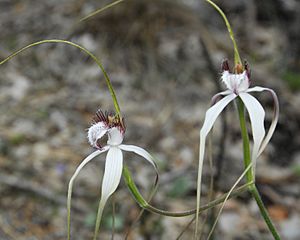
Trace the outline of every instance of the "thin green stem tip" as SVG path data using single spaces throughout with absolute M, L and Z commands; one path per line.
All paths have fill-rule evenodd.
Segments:
M 61 43 L 65 44 L 70 45 L 79 49 L 91 57 L 97 64 L 101 70 L 104 76 L 110 93 L 113 100 L 114 106 L 117 114 L 119 115 L 120 119 L 122 119 L 121 113 L 118 101 L 114 90 L 109 77 L 104 68 L 100 60 L 93 54 L 85 48 L 75 43 L 66 40 L 54 39 L 47 39 L 49 40 L 44 40 L 35 42 L 24 47 L 16 51 L 0 62 L 0 66 L 1 65 L 5 63 L 17 55 L 26 50 L 32 47 L 43 44 L 48 43 Z
M 217 10 L 224 20 L 228 31 L 233 44 L 234 50 L 234 59 L 235 65 L 243 63 L 241 61 L 241 60 L 238 49 L 235 39 L 234 34 L 232 30 L 231 26 L 225 14 L 220 8 L 219 6 L 210 0 L 205 0 L 210 4 Z

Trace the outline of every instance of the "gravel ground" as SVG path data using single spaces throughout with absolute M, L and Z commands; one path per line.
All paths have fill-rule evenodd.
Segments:
M 211 98 L 219 89 L 220 64 L 224 58 L 232 59 L 232 47 L 222 20 L 212 8 L 203 2 L 189 1 L 126 1 L 84 22 L 78 20 L 95 9 L 105 5 L 106 1 L 60 0 L 43 1 L 25 0 L 0 0 L 0 60 L 14 51 L 32 42 L 44 39 L 68 39 L 85 47 L 101 58 L 104 66 L 111 79 L 127 124 L 127 130 L 124 142 L 145 148 L 157 157 L 161 176 L 158 191 L 153 201 L 155 206 L 176 211 L 193 208 L 195 204 L 197 157 L 199 131 Z M 66 239 L 66 195 L 68 182 L 77 165 L 93 150 L 87 143 L 86 132 L 97 109 L 112 110 L 113 106 L 103 75 L 94 62 L 76 48 L 60 44 L 45 44 L 26 51 L 1 67 L 0 88 L 0 239 Z M 299 122 L 300 87 L 299 30 L 300 3 L 294 0 L 261 2 L 260 1 L 229 1 L 221 4 L 232 23 L 243 58 L 247 59 L 252 69 L 253 84 L 273 88 L 279 96 L 281 111 L 278 127 L 269 145 L 259 160 L 257 166 L 257 184 L 270 213 L 283 239 L 300 240 L 300 194 L 299 181 L 300 177 Z M 219 192 L 226 192 L 242 172 L 242 147 L 236 109 L 231 105 L 226 112 L 226 138 L 224 138 L 224 126 L 220 120 L 214 129 L 213 148 L 215 167 L 215 189 Z M 100 157 L 98 161 L 91 162 L 79 176 L 74 190 L 72 223 L 73 239 L 91 239 L 105 157 Z M 228 201 L 215 232 L 215 239 L 272 239 L 253 201 L 247 193 Z M 191 218 L 169 218 L 146 213 L 132 230 L 128 239 L 175 239 Z M 122 181 L 115 197 L 116 207 L 116 228 L 115 239 L 122 239 L 140 211 Z M 127 154 L 125 158 L 141 191 L 147 196 L 155 176 L 150 165 L 134 155 Z M 112 207 L 109 203 L 106 209 L 99 239 L 110 239 L 111 231 Z M 269 95 L 256 95 L 266 107 L 268 125 L 272 119 L 272 102 Z M 204 196 L 209 193 L 210 169 L 207 161 L 204 167 Z M 194 227 L 190 227 L 180 239 L 191 239 Z M 203 227 L 204 234 L 210 228 Z

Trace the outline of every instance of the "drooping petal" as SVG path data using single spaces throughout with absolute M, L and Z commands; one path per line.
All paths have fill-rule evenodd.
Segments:
M 211 105 L 213 105 L 222 97 L 230 94 L 233 92 L 230 90 L 226 90 L 222 92 L 220 92 L 218 93 L 213 96 L 211 100 Z
M 208 134 L 217 118 L 219 115 L 223 110 L 231 101 L 237 97 L 237 95 L 233 94 L 229 94 L 231 95 L 226 96 L 214 105 L 207 110 L 205 117 L 204 123 L 201 129 L 200 134 L 200 135 L 205 136 Z
M 205 151 L 205 146 L 206 138 L 216 120 L 219 115 L 223 110 L 231 101 L 237 97 L 237 95 L 233 94 L 229 94 L 231 95 L 226 96 L 210 108 L 207 111 L 205 117 L 204 123 L 201 129 L 200 134 L 200 135 L 199 158 L 197 188 L 197 201 L 196 222 L 196 227 L 197 229 L 199 218 L 200 199 L 201 191 L 201 183 L 202 173 L 203 163 Z
M 252 159 L 254 170 L 255 168 L 256 160 L 258 157 L 259 150 L 263 140 L 265 136 L 265 130 L 264 126 L 265 112 L 263 108 L 256 98 L 247 93 L 242 93 L 241 92 L 240 97 L 244 103 L 249 114 L 252 129 L 253 141 L 253 146 L 251 159 Z
M 108 150 L 109 149 L 107 146 L 99 150 L 97 150 L 92 153 L 83 160 L 77 168 L 75 172 L 71 178 L 69 182 L 67 198 L 67 203 L 68 221 L 68 240 L 70 239 L 70 223 L 71 205 L 71 201 L 73 185 L 74 181 L 83 167 L 97 156 L 102 153 Z
M 260 92 L 268 89 L 271 90 L 271 89 L 258 86 L 257 86 L 247 89 L 246 93 L 247 91 L 247 93 L 252 92 Z
M 110 148 L 107 154 L 103 179 L 102 184 L 102 191 L 101 198 L 99 204 L 96 223 L 94 239 L 98 238 L 97 237 L 101 221 L 103 210 L 108 199 L 115 191 L 119 185 L 122 173 L 123 165 L 123 158 L 122 151 L 117 147 L 110 147 Z
M 154 159 L 151 154 L 142 148 L 134 145 L 127 145 L 123 144 L 119 146 L 119 148 L 125 151 L 133 152 L 141 156 L 151 163 L 155 168 L 157 168 L 156 164 L 154 160 Z
M 154 159 L 152 155 L 148 152 L 142 148 L 137 146 L 131 145 L 127 145 L 123 144 L 119 146 L 119 148 L 125 151 L 133 152 L 141 156 L 146 159 L 149 163 L 151 163 L 154 168 L 158 176 L 158 169 Z
M 269 142 L 274 132 L 278 121 L 279 115 L 279 102 L 276 93 L 271 89 L 257 86 L 257 87 L 250 88 L 246 91 L 249 92 L 258 92 L 267 91 L 271 93 L 273 100 L 274 103 L 273 118 L 267 134 L 262 143 L 259 150 L 258 156 L 262 153 Z
M 124 132 L 119 128 L 118 127 L 114 127 L 110 129 L 109 128 L 108 135 L 108 142 L 107 142 L 109 145 L 116 146 L 121 144 L 123 140 L 124 136 Z

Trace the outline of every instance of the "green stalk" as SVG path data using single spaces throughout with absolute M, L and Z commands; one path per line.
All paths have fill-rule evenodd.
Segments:
M 251 163 L 250 147 L 248 133 L 247 129 L 244 111 L 245 108 L 243 102 L 238 96 L 237 101 L 238 111 L 243 142 L 244 156 L 244 164 L 245 170 Z M 265 206 L 255 185 L 256 184 L 252 184 L 248 186 L 248 189 L 251 194 L 254 198 L 255 199 L 260 211 L 261 215 L 263 218 L 273 236 L 275 240 L 279 240 L 281 239 L 269 215 Z M 253 170 L 252 166 L 247 172 L 246 176 L 247 182 L 247 183 L 251 182 L 255 182 L 255 175 L 253 171 Z
M 134 198 L 142 208 L 146 208 L 148 205 L 147 201 L 145 200 L 138 190 L 134 182 L 130 172 L 126 165 L 124 165 L 123 170 L 123 176 L 125 180 L 127 186 L 134 197 Z
M 120 119 L 122 119 L 120 108 L 115 93 L 108 75 L 99 59 L 93 54 L 85 48 L 79 45 L 69 41 L 57 39 L 49 39 L 51 40 L 46 40 L 38 41 L 28 45 L 13 53 L 9 56 L 0 62 L 0 66 L 1 65 L 8 61 L 20 53 L 32 47 L 43 44 L 48 43 L 61 43 L 65 44 L 70 45 L 79 49 L 88 55 L 94 60 L 101 70 L 104 76 L 110 93 L 113 100 L 114 106 L 117 114 L 119 115 Z
M 205 0 L 210 4 L 217 10 L 224 20 L 228 31 L 233 44 L 234 50 L 234 58 L 235 66 L 242 63 L 241 60 L 238 50 L 238 49 L 234 36 L 231 26 L 225 14 L 215 3 L 210 0 Z
M 270 217 L 264 204 L 258 191 L 256 186 L 254 185 L 250 187 L 250 191 L 252 195 L 255 199 L 260 210 L 261 214 L 265 221 L 275 240 L 279 240 L 281 239 Z
M 244 165 L 246 169 L 250 164 L 251 162 L 250 146 L 249 142 L 249 138 L 247 129 L 246 125 L 245 116 L 244 111 L 245 113 L 245 107 L 241 99 L 238 96 L 237 101 L 237 105 L 240 123 L 241 132 L 243 141 L 244 161 Z M 248 182 L 253 181 L 255 180 L 253 172 L 253 168 L 251 167 L 246 174 L 247 183 Z
M 128 169 L 127 166 L 124 166 L 123 171 L 123 176 L 125 180 L 127 186 L 132 194 L 134 198 L 141 207 L 150 212 L 166 216 L 173 217 L 183 217 L 191 215 L 193 215 L 196 213 L 196 209 L 186 210 L 188 211 L 176 212 L 172 212 L 164 210 L 159 209 L 149 204 L 143 197 L 140 193 L 136 186 Z M 227 195 L 226 193 L 219 198 L 212 201 L 200 207 L 200 212 L 201 212 L 214 207 L 221 203 L 226 199 Z M 230 198 L 234 197 L 240 194 L 246 190 L 247 190 L 249 186 L 253 185 L 253 182 L 248 182 L 247 184 L 240 186 L 242 187 L 237 188 L 230 194 Z

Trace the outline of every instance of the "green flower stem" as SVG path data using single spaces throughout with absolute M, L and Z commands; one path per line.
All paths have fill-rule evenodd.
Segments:
M 261 214 L 263 217 L 267 225 L 273 236 L 275 240 L 279 240 L 281 239 L 271 219 L 263 202 L 257 189 L 255 185 L 251 186 L 250 187 L 250 191 L 252 195 L 255 199 L 260 210 Z
M 224 20 L 228 31 L 233 44 L 234 50 L 234 59 L 235 65 L 243 63 L 241 61 L 241 59 L 238 50 L 237 46 L 232 29 L 230 24 L 225 14 L 215 3 L 210 0 L 205 0 L 210 4 L 217 10 Z
M 245 109 L 244 105 L 241 99 L 238 96 L 237 100 L 237 104 L 239 116 L 241 131 L 243 140 L 244 158 L 244 165 L 245 169 L 251 164 L 251 160 L 250 147 L 249 140 L 244 111 Z M 254 183 L 248 186 L 249 193 L 250 192 L 256 201 L 257 204 L 259 208 L 261 214 L 264 220 L 273 236 L 275 240 L 279 240 L 281 239 L 271 219 L 256 187 Z M 252 167 L 247 171 L 246 178 L 248 183 L 251 182 L 255 182 L 255 172 L 254 174 L 253 169 Z
M 237 101 L 237 105 L 240 123 L 241 132 L 243 141 L 244 160 L 244 164 L 245 168 L 247 168 L 251 162 L 250 146 L 249 141 L 248 133 L 246 123 L 245 116 L 244 111 L 245 113 L 245 107 L 241 99 L 238 96 Z M 246 174 L 247 182 L 253 181 L 255 180 L 253 172 L 253 167 L 251 167 Z
M 172 212 L 164 210 L 159 209 L 155 207 L 154 207 L 147 202 L 140 193 L 135 184 L 132 178 L 131 174 L 126 166 L 124 166 L 123 171 L 123 176 L 125 180 L 127 186 L 132 194 L 134 198 L 142 208 L 151 212 L 154 213 L 166 216 L 173 217 L 183 217 L 195 214 L 196 213 L 196 209 L 186 210 L 188 211 L 176 212 Z M 226 199 L 227 195 L 226 193 L 219 198 L 212 201 L 200 207 L 200 212 L 201 212 L 216 206 L 221 203 Z M 230 194 L 230 198 L 231 198 L 240 194 L 246 190 L 252 185 L 253 185 L 253 182 L 248 182 L 247 184 L 240 186 L 242 187 L 237 188 Z
M 125 180 L 127 186 L 134 197 L 135 199 L 142 208 L 146 208 L 148 205 L 147 201 L 146 201 L 140 193 L 135 184 L 132 177 L 130 172 L 126 165 L 124 165 L 123 170 L 123 176 Z
M 114 106 L 117 114 L 119 115 L 120 119 L 122 119 L 119 105 L 115 93 L 108 75 L 99 59 L 93 54 L 85 48 L 79 45 L 69 41 L 57 39 L 49 39 L 51 40 L 46 40 L 38 41 L 28 45 L 13 53 L 9 56 L 0 62 L 0 66 L 1 65 L 8 61 L 20 53 L 32 47 L 43 44 L 48 43 L 61 43 L 65 44 L 70 45 L 79 49 L 91 57 L 97 64 L 101 70 L 104 76 L 110 93 L 113 100 Z

